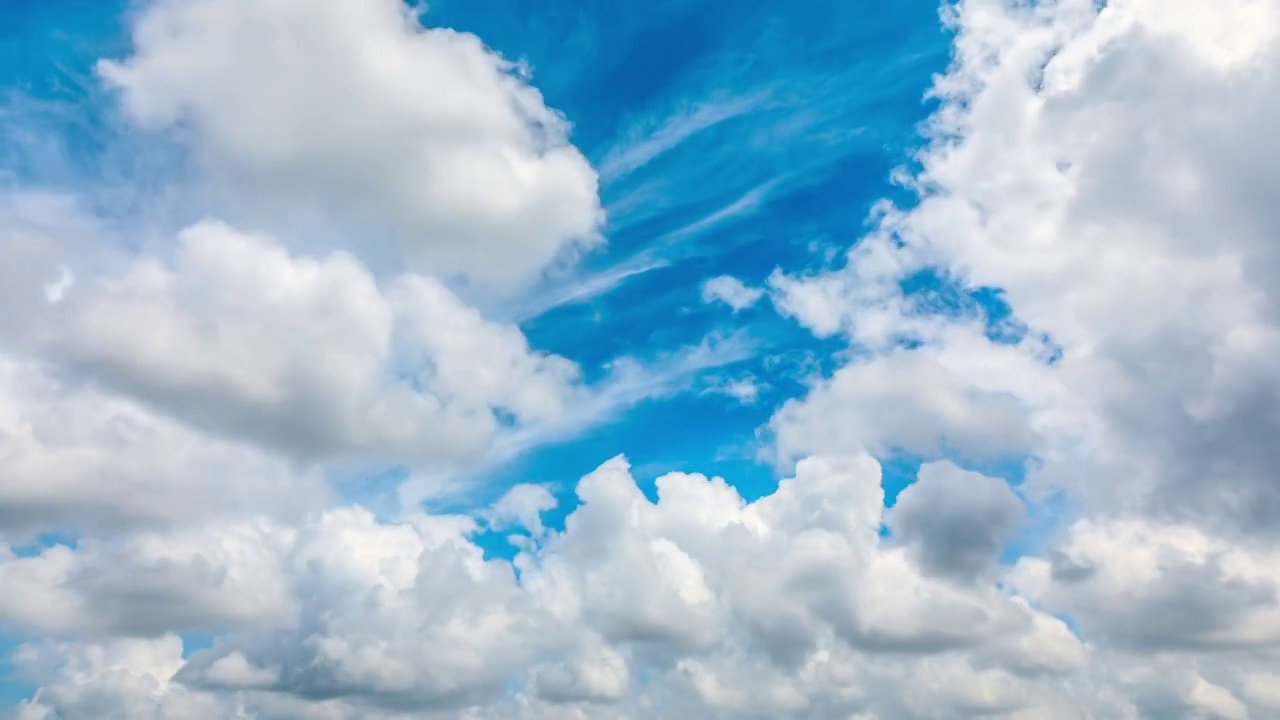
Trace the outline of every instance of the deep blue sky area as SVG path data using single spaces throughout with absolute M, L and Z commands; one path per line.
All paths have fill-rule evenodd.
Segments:
M 724 306 L 703 304 L 699 285 L 710 276 L 727 273 L 758 285 L 776 268 L 812 269 L 822 247 L 844 247 L 861 232 L 870 203 L 898 191 L 887 182 L 890 169 L 906 161 L 918 138 L 915 127 L 929 112 L 924 96 L 933 74 L 946 68 L 949 38 L 939 28 L 936 2 L 913 0 L 887 7 L 878 3 L 779 4 L 762 2 L 552 3 L 446 0 L 432 5 L 427 21 L 476 33 L 509 57 L 527 61 L 548 101 L 573 123 L 573 139 L 599 166 L 632 136 L 708 104 L 747 105 L 751 108 L 694 134 L 669 151 L 622 178 L 605 177 L 601 195 L 611 214 L 607 247 L 587 257 L 581 266 L 586 275 L 652 257 L 666 265 L 634 276 L 593 301 L 559 307 L 523 323 L 533 345 L 575 358 L 587 368 L 617 356 L 698 341 L 709 329 L 746 332 L 761 350 L 725 374 L 755 377 L 764 387 L 758 404 L 745 407 L 721 395 L 688 394 L 639 411 L 589 437 L 531 454 L 500 473 L 505 478 L 570 481 L 608 457 L 624 451 L 643 480 L 677 466 L 730 477 L 750 499 L 772 488 L 774 469 L 756 461 L 755 432 L 782 398 L 793 394 L 797 357 L 830 358 L 829 347 L 769 311 L 748 310 L 733 316 Z M 713 217 L 762 186 L 764 198 L 684 236 L 679 231 Z

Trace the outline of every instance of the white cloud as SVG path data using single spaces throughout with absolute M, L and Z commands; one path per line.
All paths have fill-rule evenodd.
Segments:
M 752 405 L 757 403 L 765 386 L 761 383 L 750 373 L 736 378 L 717 378 L 711 380 L 703 391 L 704 394 L 717 394 L 725 396 L 743 405 Z
M 326 701 L 346 707 L 342 714 L 497 712 L 511 703 L 585 709 L 601 718 L 665 705 L 681 712 L 730 716 L 749 711 L 789 718 L 865 711 L 873 716 L 934 717 L 950 709 L 990 712 L 1026 707 L 1053 693 L 1054 676 L 1073 667 L 1085 650 L 1061 623 L 988 585 L 950 585 L 924 576 L 908 555 L 880 536 L 882 493 L 875 461 L 856 458 L 807 460 L 774 494 L 747 504 L 722 480 L 675 473 L 658 479 L 658 501 L 645 498 L 620 457 L 582 479 L 577 489 L 581 503 L 564 525 L 508 561 L 488 560 L 467 537 L 477 526 L 466 517 L 424 516 L 402 523 L 381 523 L 360 508 L 334 509 L 283 533 L 259 524 L 182 535 L 198 545 L 163 548 L 144 538 L 120 547 L 120 578 L 164 571 L 171 582 L 139 587 L 159 607 L 186 592 L 242 621 L 210 648 L 181 663 L 169 639 L 79 645 L 35 644 L 19 652 L 25 666 L 44 653 L 52 654 L 34 705 L 71 718 L 90 712 L 81 700 L 89 690 L 123 703 L 138 701 L 135 678 L 145 678 L 161 718 L 185 717 L 166 703 L 243 701 L 253 713 L 273 702 L 295 702 L 318 713 Z M 46 594 L 112 606 L 121 597 L 108 580 L 68 583 L 66 572 L 24 582 L 24 597 Z M 118 615 L 93 607 L 88 617 L 117 623 L 115 633 L 147 633 L 178 620 Z M 124 647 L 165 661 L 120 660 L 122 673 L 96 675 L 76 657 L 105 658 Z M 58 550 L 64 564 L 103 567 L 103 549 Z M 284 582 L 283 604 L 272 584 L 254 585 L 258 576 Z M 50 556 L 9 562 L 32 565 L 54 562 Z M 147 607 L 140 594 L 133 609 Z
M 839 332 L 876 351 L 899 336 L 924 342 L 924 353 L 953 369 L 953 396 L 996 390 L 1025 407 L 1038 436 L 1033 451 L 1049 459 L 1036 482 L 1068 489 L 1096 508 L 1118 505 L 1252 532 L 1275 526 L 1270 520 L 1280 494 L 1271 472 L 1280 382 L 1269 359 L 1280 346 L 1280 327 L 1272 299 L 1280 260 L 1272 241 L 1280 216 L 1261 196 L 1274 184 L 1278 145 L 1268 129 L 1280 93 L 1265 64 L 1277 55 L 1275 3 L 1240 0 L 1225 4 L 1202 34 L 1198 9 L 1131 0 L 1096 9 L 1091 1 L 1069 0 L 1019 9 L 985 0 L 958 3 L 955 65 L 936 85 L 943 105 L 927 125 L 934 142 L 920 154 L 922 172 L 912 180 L 922 200 L 909 210 L 881 209 L 881 229 L 851 250 L 846 268 L 811 278 L 775 277 L 779 306 L 824 336 Z M 1031 334 L 1016 345 L 956 343 L 957 334 L 938 330 L 952 323 L 926 316 L 896 289 L 898 280 L 927 267 L 942 267 L 965 287 L 997 287 Z M 895 432 L 917 447 L 954 429 L 927 418 Z M 1010 438 L 1011 424 L 980 423 L 988 446 Z M 967 403 L 951 403 L 947 412 L 928 407 L 928 418 L 954 418 Z M 1050 336 L 1061 357 L 1050 368 L 1041 335 Z M 816 414 L 831 397 L 824 385 L 810 398 Z M 994 386 L 984 356 L 1004 370 Z M 862 408 L 861 390 L 842 405 Z
M 895 539 L 918 551 L 922 567 L 935 574 L 964 581 L 986 576 L 995 569 L 999 553 L 1023 520 L 1023 505 L 1004 480 L 962 470 L 949 463 L 922 465 L 916 482 L 901 492 L 886 522 Z
M 1188 696 L 1189 703 L 1206 714 L 1210 717 L 1226 720 L 1243 720 L 1249 717 L 1249 709 L 1229 691 L 1221 687 L 1208 682 L 1198 676 Z
M 73 286 L 75 282 L 75 276 L 66 266 L 62 266 L 59 270 L 57 278 L 49 283 L 45 287 L 45 294 L 47 301 L 51 304 L 57 304 L 64 298 L 66 294 Z
M 946 447 L 970 456 L 996 457 L 1026 453 L 1035 446 L 1032 419 L 1025 404 L 999 387 L 983 387 L 946 366 L 946 359 L 925 351 L 901 351 L 844 366 L 831 378 L 815 385 L 806 398 L 786 402 L 771 421 L 779 453 L 784 460 L 815 453 L 839 452 L 841 448 L 867 448 L 880 454 L 901 450 L 929 457 L 940 456 Z
M 0 625 L 31 629 L 56 635 L 71 633 L 108 637 L 119 635 L 153 636 L 171 631 L 209 630 L 258 625 L 286 621 L 290 608 L 285 579 L 279 572 L 278 555 L 294 541 L 292 531 L 265 520 L 220 523 L 191 530 L 141 533 L 118 540 L 83 540 L 74 551 L 58 544 L 28 558 L 0 552 L 0 580 L 9 591 L 0 602 Z
M 109 386 L 144 399 L 201 428 L 281 449 L 300 458 L 378 452 L 416 461 L 460 461 L 481 456 L 498 427 L 495 412 L 510 412 L 519 423 L 556 419 L 574 390 L 578 368 L 565 359 L 532 351 L 518 328 L 490 323 L 435 280 L 408 274 L 381 288 L 361 262 L 341 252 L 318 258 L 290 255 L 270 237 L 244 233 L 220 223 L 206 221 L 180 233 L 172 265 L 148 258 L 139 259 L 122 276 L 98 278 L 63 305 L 65 331 L 50 350 Z
M 578 506 L 561 531 L 534 538 L 514 561 L 489 560 L 469 538 L 477 524 L 462 516 L 422 516 L 401 522 L 380 522 L 361 508 L 333 509 L 289 529 L 249 522 L 180 534 L 177 546 L 160 545 L 164 536 L 144 536 L 110 549 L 88 546 L 0 564 L 81 568 L 80 572 L 27 572 L 6 607 L 30 598 L 27 616 L 8 613 L 9 623 L 65 632 L 89 630 L 108 639 L 29 645 L 18 652 L 18 668 L 44 687 L 25 711 L 69 718 L 95 717 L 96 708 L 137 703 L 160 719 L 184 719 L 187 706 L 252 717 L 627 717 L 660 709 L 695 716 L 946 718 L 959 714 L 1008 718 L 1176 716 L 1267 717 L 1266 678 L 1279 669 L 1265 654 L 1221 655 L 1191 621 L 1238 649 L 1266 646 L 1265 620 L 1279 610 L 1272 556 L 1250 554 L 1194 530 L 1141 529 L 1080 526 L 1044 560 L 1023 560 L 1003 585 L 935 578 L 912 543 L 880 536 L 884 501 L 873 459 L 808 458 L 774 493 L 748 504 L 722 480 L 674 472 L 657 480 L 657 501 L 646 498 L 619 457 L 580 481 Z M 183 661 L 176 639 L 154 634 L 164 626 L 180 627 L 199 611 L 230 624 L 216 644 Z M 1209 604 L 1243 582 L 1270 590 L 1247 615 L 1235 603 Z M 980 526 L 990 503 L 967 502 L 948 509 L 951 527 Z M 1127 639 L 1145 636 L 1142 627 L 1172 631 L 1154 657 Z M 1043 607 L 1069 615 L 1102 644 L 1090 647 Z M 1229 581 L 1180 585 L 1189 566 L 1219 574 Z M 202 600 L 180 617 L 145 613 L 147 607 L 182 607 L 179 597 Z M 925 473 L 953 480 L 977 479 L 941 466 Z M 113 640 L 118 633 L 144 633 L 156 640 Z M 132 590 L 111 581 L 152 577 Z
M 483 515 L 490 528 L 499 530 L 515 527 L 527 529 L 536 536 L 540 536 L 544 529 L 541 517 L 542 513 L 553 509 L 558 505 L 554 495 L 545 487 L 539 485 L 519 484 L 511 488 L 500 497 Z
M 713 278 L 705 282 L 702 287 L 702 295 L 704 302 L 710 303 L 718 301 L 724 303 L 737 312 L 752 306 L 763 297 L 763 290 L 749 287 L 736 278 L 727 275 Z
M 631 127 L 622 139 L 609 150 L 599 163 L 602 177 L 607 181 L 618 180 L 646 165 L 694 135 L 722 123 L 750 112 L 765 104 L 769 98 L 765 93 L 735 98 L 713 98 L 681 109 L 655 123 L 637 124 Z
M 931 142 L 918 156 L 920 172 L 906 180 L 921 197 L 909 210 L 883 205 L 876 212 L 877 229 L 849 250 L 845 267 L 808 277 L 777 273 L 770 279 L 775 305 L 822 337 L 845 336 L 852 348 L 845 366 L 779 411 L 772 424 L 783 458 L 849 447 L 937 456 L 1034 456 L 1024 493 L 1035 500 L 1061 492 L 1065 528 L 1040 557 L 1024 558 L 1005 581 L 1045 610 L 1066 616 L 1095 650 L 1064 688 L 1091 693 L 1102 717 L 1273 717 L 1259 682 L 1274 672 L 1279 583 L 1273 573 L 1280 490 L 1274 471 L 1280 380 L 1270 359 L 1280 347 L 1274 288 L 1280 275 L 1274 195 L 1280 147 L 1268 128 L 1280 95 L 1272 67 L 1280 50 L 1280 4 L 1240 0 L 1214 4 L 1071 0 L 1026 5 L 990 0 L 963 0 L 947 11 L 957 30 L 953 67 L 935 85 L 941 106 L 926 126 Z M 934 270 L 963 288 L 996 288 L 1028 332 L 998 341 L 984 339 L 981 313 L 937 313 L 899 285 L 920 270 Z M 928 529 L 947 526 L 945 510 L 936 512 Z M 923 483 L 902 493 L 905 500 L 928 489 Z
M 123 640 L 81 645 L 51 641 L 23 647 L 15 653 L 14 664 L 18 674 L 43 683 L 41 695 L 17 707 L 16 720 L 45 720 L 58 717 L 157 720 L 194 720 L 198 718 L 233 717 L 217 699 L 188 691 L 172 682 L 173 675 L 182 665 L 182 640 L 171 635 L 155 640 Z
M 328 502 L 328 492 L 315 473 L 297 470 L 278 458 L 239 445 L 206 437 L 128 400 L 58 379 L 39 364 L 0 356 L 0 456 L 4 459 L 0 478 L 0 537 L 11 535 L 20 539 L 30 534 L 53 530 L 104 532 L 141 527 L 163 527 L 248 514 L 301 515 Z
M 594 170 L 567 140 L 568 125 L 523 78 L 519 68 L 486 48 L 474 35 L 419 25 L 417 16 L 398 0 L 312 3 L 301 0 L 160 0 L 148 4 L 134 23 L 132 55 L 100 65 L 101 76 L 120 91 L 129 114 L 144 127 L 179 130 L 220 185 L 245 204 L 274 217 L 306 210 L 361 228 L 360 242 L 367 246 L 385 232 L 412 268 L 434 274 L 462 273 L 486 288 L 507 291 L 530 280 L 563 248 L 595 240 L 600 214 Z
M 1073 616 L 1092 637 L 1117 646 L 1144 650 L 1265 648 L 1280 644 L 1280 549 L 1251 549 L 1188 525 L 1176 526 L 1138 519 L 1102 521 L 1085 519 L 1075 523 L 1047 558 L 1024 558 L 1010 576 L 1019 589 L 1047 607 Z

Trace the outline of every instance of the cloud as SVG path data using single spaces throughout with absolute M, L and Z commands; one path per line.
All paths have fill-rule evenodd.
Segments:
M 78 384 L 63 381 L 38 363 L 0 356 L 0 447 L 5 463 L 0 478 L 0 536 L 21 538 L 47 531 L 111 532 L 140 527 L 169 527 L 227 517 L 259 515 L 299 516 L 330 501 L 328 490 L 315 473 L 298 470 L 282 459 L 249 448 L 203 435 L 131 401 Z
M 128 705 L 144 686 L 164 718 L 185 717 L 167 704 L 245 702 L 247 711 L 269 716 L 271 703 L 291 702 L 317 713 L 330 706 L 337 717 L 493 710 L 521 703 L 611 716 L 666 704 L 682 712 L 733 715 L 750 709 L 774 716 L 801 717 L 856 712 L 890 715 L 907 706 L 921 718 L 950 707 L 983 712 L 1023 707 L 1054 695 L 1052 677 L 1085 651 L 1060 622 L 987 585 L 954 586 L 931 579 L 891 541 L 881 537 L 882 497 L 877 463 L 866 457 L 808 459 L 774 493 L 749 504 L 722 480 L 674 472 L 657 480 L 657 501 L 644 497 L 621 457 L 610 460 L 578 483 L 579 504 L 560 530 L 535 539 L 513 561 L 487 560 L 470 538 L 477 525 L 467 517 L 427 515 L 403 522 L 380 522 L 360 508 L 333 509 L 287 530 L 246 523 L 187 535 L 190 544 L 167 548 L 141 537 L 120 548 L 120 578 L 166 569 L 171 583 L 138 586 L 136 610 L 147 592 L 189 593 L 243 621 L 213 646 L 182 661 L 176 641 L 109 610 L 119 596 L 107 580 L 69 584 L 57 573 L 24 583 L 27 598 L 52 592 L 108 607 L 82 606 L 102 622 L 116 621 L 115 633 L 149 635 L 149 640 L 30 644 L 18 654 L 47 687 L 30 705 L 67 717 L 88 716 L 87 691 Z M 101 549 L 62 549 L 63 563 L 102 568 Z M 99 671 L 78 656 L 100 663 L 125 653 L 118 673 Z M 1022 674 L 990 666 L 998 657 Z M 51 563 L 51 553 L 17 563 Z M 262 574 L 275 580 L 259 587 L 252 579 Z
M 757 288 L 750 288 L 737 279 L 731 276 L 717 276 L 703 283 L 702 290 L 702 295 L 704 302 L 710 303 L 719 301 L 724 303 L 737 312 L 750 307 L 763 297 L 764 291 Z
M 172 264 L 141 258 L 120 276 L 99 278 L 65 301 L 65 331 L 50 350 L 105 384 L 148 401 L 204 429 L 277 448 L 301 458 L 382 452 L 412 460 L 453 462 L 481 456 L 498 423 L 494 413 L 505 410 L 522 423 L 560 415 L 577 379 L 577 368 L 568 360 L 531 351 L 518 328 L 489 323 L 434 279 L 407 274 L 381 287 L 359 260 L 342 252 L 316 258 L 289 254 L 271 237 L 243 232 L 211 220 L 180 232 Z
M 625 140 L 611 147 L 599 163 L 601 175 L 606 182 L 619 179 L 637 170 L 675 147 L 695 134 L 745 114 L 765 104 L 768 97 L 763 93 L 737 98 L 710 99 L 693 105 L 662 119 L 655 128 L 647 129 L 638 125 L 633 127 Z
M 1069 613 L 1098 641 L 1141 650 L 1263 648 L 1280 643 L 1280 579 L 1273 570 L 1277 551 L 1273 548 L 1253 549 L 1187 525 L 1169 525 L 1133 518 L 1104 521 L 1088 519 L 1077 521 L 1046 558 L 1025 558 L 1013 570 L 1012 577 L 1022 591 L 1060 612 Z
M 999 553 L 1023 519 L 1023 505 L 1004 480 L 964 471 L 947 462 L 922 466 L 916 482 L 901 492 L 888 518 L 887 524 L 895 538 L 918 552 L 922 566 L 930 572 L 964 581 L 990 574 L 995 568 Z
M 521 322 L 535 318 L 559 307 L 588 302 L 607 294 L 632 278 L 670 265 L 670 261 L 650 258 L 644 253 L 631 260 L 595 273 L 576 278 L 565 276 L 546 282 L 543 287 L 517 303 L 508 312 L 516 322 Z
M 541 535 L 544 529 L 541 518 L 542 513 L 554 509 L 558 503 L 549 489 L 538 485 L 521 484 L 513 487 L 501 496 L 483 515 L 489 527 L 493 529 L 524 528 L 536 535 Z
M 126 58 L 100 63 L 100 74 L 119 92 L 130 116 L 144 128 L 178 131 L 222 189 L 237 203 L 263 214 L 312 211 L 337 222 L 361 224 L 364 244 L 387 235 L 400 258 L 413 269 L 434 274 L 461 273 L 489 291 L 507 292 L 528 282 L 564 248 L 596 241 L 600 212 L 595 171 L 567 140 L 568 125 L 525 80 L 519 67 L 486 48 L 474 35 L 420 25 L 417 16 L 398 0 L 314 4 L 297 0 L 164 0 L 148 4 L 133 24 L 133 50 Z
M 1197 9 L 1166 12 L 1153 3 L 1131 0 L 1102 7 L 1076 0 L 1011 10 L 1000 3 L 977 0 L 956 4 L 955 62 L 933 91 L 942 105 L 926 125 L 931 142 L 919 155 L 920 172 L 906 180 L 921 196 L 911 209 L 881 208 L 878 231 L 851 250 L 846 268 L 813 277 L 777 281 L 781 306 L 820 334 L 847 333 L 860 344 L 896 334 L 917 339 L 933 357 L 981 352 L 981 346 L 955 347 L 951 336 L 931 330 L 895 288 L 899 281 L 924 268 L 942 268 L 965 288 L 995 288 L 1030 332 L 1025 340 L 985 352 L 1018 375 L 1040 375 L 1043 382 L 1006 384 L 1012 398 L 1033 409 L 1034 425 L 1050 432 L 1036 452 L 1062 461 L 1047 464 L 1039 477 L 1100 507 L 1117 505 L 1248 533 L 1266 532 L 1279 496 L 1267 434 L 1274 434 L 1279 380 L 1267 361 L 1280 339 L 1272 298 L 1280 265 L 1272 238 L 1280 218 L 1258 193 L 1275 184 L 1274 161 L 1280 147 L 1265 129 L 1279 93 L 1264 65 L 1276 55 L 1274 5 L 1264 2 L 1228 3 L 1203 34 Z M 1040 338 L 1047 336 L 1058 350 L 1050 371 Z M 970 393 L 989 386 L 973 362 Z
M 841 448 L 864 447 L 881 454 L 901 450 L 928 457 L 940 457 L 947 448 L 972 457 L 998 457 L 1025 454 L 1035 446 L 1034 428 L 1027 406 L 998 386 L 986 389 L 944 366 L 944 360 L 924 351 L 901 351 L 846 365 L 831 377 L 812 387 L 805 398 L 786 401 L 770 421 L 779 454 L 784 459 L 837 451 Z
M 11 591 L 0 604 L 0 626 L 33 630 L 56 635 L 70 633 L 107 638 L 118 636 L 156 637 L 168 632 L 221 630 L 230 627 L 252 627 L 286 620 L 290 608 L 286 585 L 277 565 L 280 549 L 292 543 L 292 531 L 262 518 L 238 522 L 229 520 L 168 532 L 139 533 L 116 539 L 86 539 L 73 549 L 58 544 L 25 558 L 0 551 L 0 578 Z

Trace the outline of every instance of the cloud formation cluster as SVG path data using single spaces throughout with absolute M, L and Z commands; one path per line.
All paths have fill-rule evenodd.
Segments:
M 880 206 L 874 230 L 852 245 L 837 268 L 772 275 L 769 300 L 817 336 L 845 342 L 840 368 L 779 408 L 766 429 L 789 479 L 750 503 L 727 480 L 674 471 L 647 497 L 620 455 L 580 480 L 562 529 L 543 519 L 557 504 L 546 487 L 519 484 L 490 507 L 445 515 L 409 502 L 393 517 L 344 501 L 330 471 L 346 462 L 459 472 L 661 386 L 624 362 L 613 384 L 589 385 L 573 361 L 534 349 L 519 328 L 490 319 L 473 305 L 517 292 L 550 264 L 598 238 L 597 177 L 522 71 L 465 34 L 427 28 L 397 0 L 155 0 L 135 18 L 132 54 L 100 64 L 100 74 L 142 135 L 189 152 L 208 217 L 129 244 L 79 199 L 21 190 L 0 201 L 0 298 L 23 310 L 0 319 L 0 627 L 27 636 L 11 663 L 38 691 L 11 711 L 18 720 L 469 718 L 1280 718 L 1279 364 L 1279 145 L 1272 127 L 1280 106 L 1280 2 L 1263 0 L 1208 3 L 963 0 L 945 9 L 956 43 L 914 172 L 901 177 L 919 196 L 911 207 Z M 914 482 L 887 505 L 879 458 L 905 452 L 924 459 Z M 704 286 L 705 298 L 745 310 L 765 295 L 726 275 Z M 512 533 L 514 559 L 488 557 L 480 531 Z M 704 349 L 672 361 L 673 372 L 715 364 Z M 1026 468 L 1012 484 L 991 468 L 1012 462 Z M 908 289 L 922 273 L 940 278 L 926 292 Z M 1047 539 L 1027 535 L 1032 519 L 1051 524 Z M 213 636 L 211 647 L 183 647 L 195 635 Z M 54 532 L 75 540 L 30 545 Z

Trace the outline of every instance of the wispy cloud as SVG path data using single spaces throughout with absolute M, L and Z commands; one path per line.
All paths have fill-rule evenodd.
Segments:
M 658 122 L 653 130 L 651 124 L 633 125 L 626 138 L 610 148 L 599 162 L 598 167 L 602 180 L 607 183 L 621 178 L 637 170 L 696 134 L 723 122 L 750 112 L 768 102 L 768 93 L 758 92 L 747 96 L 708 100 L 688 106 Z
M 697 345 L 645 361 L 627 358 L 614 362 L 608 379 L 588 392 L 562 416 L 553 421 L 520 427 L 499 436 L 492 446 L 486 469 L 495 469 L 540 446 L 565 441 L 619 417 L 627 410 L 645 401 L 675 395 L 691 388 L 701 373 L 749 359 L 756 353 L 756 342 L 744 331 L 727 336 L 709 336 Z
M 662 235 L 661 240 L 668 245 L 676 243 L 695 237 L 732 221 L 754 213 L 764 205 L 773 193 L 783 182 L 786 178 L 774 178 L 749 190 L 731 202 L 709 213 L 695 221 Z
M 572 278 L 560 279 L 545 286 L 500 313 L 507 319 L 519 323 L 538 317 L 556 308 L 579 303 L 584 303 L 607 294 L 628 279 L 670 265 L 670 260 L 658 258 L 653 253 L 643 253 L 624 262 L 595 273 Z
M 416 469 L 411 476 L 396 488 L 397 501 L 402 514 L 413 515 L 427 502 L 445 505 L 471 502 L 475 493 L 486 489 L 482 479 L 537 449 L 573 440 L 624 416 L 627 411 L 645 402 L 669 398 L 695 389 L 706 373 L 752 358 L 760 351 L 760 342 L 743 330 L 727 335 L 709 335 L 697 344 L 647 359 L 623 358 L 612 362 L 606 379 L 581 393 L 562 415 L 552 420 L 514 427 L 495 436 L 484 462 L 468 468 L 425 467 Z
M 660 235 L 645 249 L 617 264 L 596 272 L 580 276 L 557 279 L 503 311 L 499 311 L 499 315 L 514 322 L 525 322 L 560 307 L 590 301 L 608 294 L 629 280 L 654 270 L 670 266 L 681 259 L 702 254 L 695 248 L 678 249 L 678 246 L 706 233 L 753 214 L 762 208 L 786 178 L 775 178 L 748 191 L 732 201 L 683 226 Z

